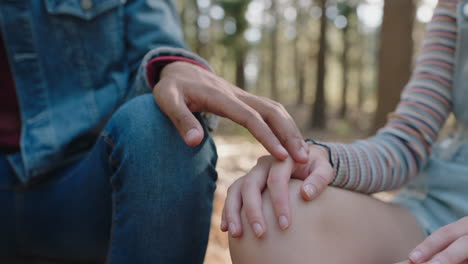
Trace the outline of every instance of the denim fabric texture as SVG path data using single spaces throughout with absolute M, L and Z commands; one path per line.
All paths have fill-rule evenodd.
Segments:
M 151 95 L 141 95 L 127 102 L 110 119 L 94 147 L 80 160 L 48 175 L 46 179 L 38 183 L 26 186 L 20 182 L 11 166 L 4 157 L 0 156 L 0 202 L 2 214 L 0 218 L 0 263 L 5 263 L 2 259 L 20 257 L 31 257 L 48 260 L 52 263 L 63 261 L 79 261 L 115 264 L 122 263 L 169 263 L 174 264 L 203 263 L 209 231 L 213 196 L 217 175 L 215 169 L 217 156 L 214 144 L 208 135 L 198 147 L 190 147 L 186 145 L 168 118 L 159 110 Z
M 396 198 L 394 202 L 409 209 L 416 217 L 425 234 L 429 235 L 438 229 L 468 215 L 468 109 L 467 105 L 468 99 L 468 88 L 466 80 L 468 72 L 468 18 L 462 10 L 468 4 L 468 0 L 463 0 L 458 4 L 457 13 L 458 32 L 456 62 L 453 93 L 454 103 L 453 111 L 457 119 L 458 129 L 455 133 L 444 139 L 433 147 L 431 158 L 419 174 Z
M 466 189 L 468 185 L 468 138 L 458 138 L 454 136 L 444 140 L 433 148 L 433 154 L 426 166 L 414 180 L 400 193 L 396 197 L 394 202 L 408 209 L 414 214 L 423 230 L 427 236 L 443 226 L 450 224 L 468 215 L 468 193 Z
M 22 183 L 30 184 L 58 168 L 70 165 L 81 159 L 94 144 L 106 122 L 119 106 L 137 95 L 152 92 L 146 73 L 146 66 L 149 60 L 159 56 L 181 56 L 196 60 L 209 67 L 204 60 L 186 49 L 178 16 L 173 1 L 169 0 L 18 0 L 14 1 L 0 1 L 0 27 L 14 79 L 20 107 L 22 123 L 21 144 L 21 155 L 6 157 Z

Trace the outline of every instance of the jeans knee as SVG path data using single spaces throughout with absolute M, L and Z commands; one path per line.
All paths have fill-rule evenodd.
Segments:
M 201 184 L 194 185 L 193 183 L 199 181 L 212 183 L 217 179 L 215 165 L 217 156 L 213 141 L 208 134 L 200 145 L 196 147 L 187 146 L 170 120 L 160 109 L 153 99 L 152 95 L 148 94 L 137 97 L 131 100 L 118 109 L 111 119 L 106 127 L 104 135 L 110 142 L 112 148 L 110 158 L 124 175 L 133 175 L 129 178 L 124 177 L 121 181 L 131 182 L 149 186 L 154 183 L 167 189 L 181 189 L 185 188 L 193 190 Z M 204 175 L 210 175 L 205 179 Z
M 144 151 L 150 147 L 157 147 L 159 150 L 168 145 L 164 142 L 179 140 L 177 131 L 168 118 L 160 109 L 150 94 L 136 97 L 123 105 L 117 110 L 110 120 L 106 128 L 107 133 L 126 148 L 132 151 Z

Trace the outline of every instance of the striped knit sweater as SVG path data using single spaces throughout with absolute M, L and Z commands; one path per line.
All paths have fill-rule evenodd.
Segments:
M 459 0 L 439 0 L 432 21 L 428 24 L 426 36 L 422 49 L 411 78 L 403 92 L 398 106 L 395 112 L 389 115 L 389 119 L 385 127 L 378 131 L 376 136 L 348 144 L 328 143 L 336 175 L 331 185 L 364 193 L 372 193 L 399 188 L 406 183 L 420 171 L 426 164 L 431 153 L 431 149 L 437 138 L 440 130 L 452 109 L 452 77 L 454 69 L 455 51 L 457 35 L 456 7 Z

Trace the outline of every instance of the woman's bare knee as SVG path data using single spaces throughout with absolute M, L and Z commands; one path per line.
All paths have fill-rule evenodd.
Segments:
M 404 209 L 378 201 L 368 196 L 332 187 L 328 187 L 321 196 L 310 202 L 303 201 L 300 195 L 301 181 L 293 180 L 290 184 L 291 225 L 287 230 L 281 231 L 275 216 L 269 195 L 268 190 L 263 193 L 263 211 L 266 221 L 266 232 L 262 238 L 257 238 L 253 233 L 243 213 L 242 218 L 244 230 L 244 235 L 240 239 L 230 238 L 231 255 L 234 263 L 305 263 L 351 263 L 379 263 L 400 261 L 406 257 L 407 252 L 421 240 L 423 236 L 414 218 Z
M 293 180 L 289 184 L 291 213 L 291 226 L 283 232 L 280 228 L 274 212 L 268 189 L 263 194 L 263 211 L 266 221 L 266 232 L 261 238 L 257 238 L 254 234 L 249 225 L 244 212 L 241 213 L 244 232 L 242 238 L 230 238 L 231 255 L 234 263 L 295 263 L 294 259 L 302 258 L 300 253 L 313 246 L 313 242 L 319 240 L 328 233 L 333 232 L 332 228 L 328 223 L 333 220 L 331 214 L 331 205 L 333 196 L 330 194 L 334 192 L 332 187 L 323 193 L 322 196 L 311 202 L 307 202 L 303 201 L 300 195 L 300 188 L 303 181 Z M 311 239 L 307 239 L 307 237 L 302 235 L 304 231 L 315 234 Z M 310 219 L 304 219 L 306 206 L 309 207 L 307 211 L 307 215 L 311 215 Z M 307 225 L 307 230 L 300 229 Z

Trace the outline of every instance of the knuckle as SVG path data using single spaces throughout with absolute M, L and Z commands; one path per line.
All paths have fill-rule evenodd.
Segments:
M 227 192 L 227 196 L 230 196 L 232 194 L 232 190 L 233 186 L 232 185 L 228 187 Z
M 461 237 L 461 239 L 460 237 L 458 241 L 461 243 L 464 248 L 468 248 L 468 235 L 465 235 Z
M 287 131 L 291 134 L 289 135 L 287 135 L 284 141 L 286 145 L 293 145 L 302 146 L 302 142 L 303 140 L 302 138 L 292 131 Z
M 227 209 L 226 207 L 225 216 L 226 220 L 229 220 L 227 221 L 232 222 L 236 220 L 237 219 L 236 215 L 236 211 L 235 210 L 234 211 L 232 207 L 228 207 Z
M 268 103 L 273 101 L 273 100 L 269 98 L 264 96 L 254 95 L 256 99 L 257 100 L 262 102 L 263 103 Z
M 256 112 L 252 111 L 247 111 L 244 121 L 244 122 L 243 126 L 247 128 L 252 128 L 261 120 L 263 120 L 260 115 Z
M 455 225 L 457 223 L 453 223 L 451 224 L 441 228 L 441 231 L 439 235 L 440 237 L 440 239 L 451 240 L 455 239 L 457 235 L 457 229 Z
M 254 206 L 245 206 L 243 209 L 245 213 L 247 219 L 249 223 L 258 222 L 259 222 L 260 218 L 258 215 L 259 210 L 258 209 L 253 207 Z
M 235 219 L 233 215 L 230 211 L 226 211 L 226 218 L 227 222 L 235 222 Z
M 271 201 L 272 207 L 277 209 L 274 211 L 276 211 L 281 214 L 287 211 L 287 209 L 285 209 L 285 202 L 279 197 L 273 197 Z
M 317 187 L 323 188 L 328 185 L 329 181 L 327 176 L 321 173 L 317 175 L 316 174 L 316 178 L 320 186 Z
M 267 105 L 267 109 L 269 113 L 273 113 L 277 114 L 282 113 L 284 108 L 283 105 L 275 101 L 273 101 L 271 100 Z
M 226 213 L 224 209 L 221 216 L 221 219 L 224 221 L 226 221 Z
M 466 216 L 461 219 L 460 220 L 461 223 L 465 225 L 468 225 L 468 216 Z
M 253 118 L 254 120 L 255 116 L 254 112 L 248 109 L 243 109 L 243 117 L 239 120 L 239 124 L 244 127 L 248 128 L 249 124 L 251 124 Z
M 435 232 L 434 233 L 428 241 L 427 246 L 431 247 L 435 247 L 436 245 L 440 245 L 444 243 L 444 241 L 449 240 L 453 237 L 454 237 L 452 229 L 450 225 L 449 225 L 441 228 Z
M 246 177 L 242 183 L 241 186 L 241 188 L 244 192 L 247 188 L 248 189 L 256 185 L 255 179 L 254 181 L 252 178 L 248 177 Z
M 266 163 L 270 161 L 270 156 L 264 155 L 265 156 L 261 156 L 257 161 L 257 164 L 262 164 Z
M 284 106 L 280 103 L 276 101 L 269 98 L 265 98 L 266 102 L 272 107 L 280 110 L 285 109 Z
M 235 192 L 236 194 L 236 191 L 237 187 L 236 187 L 238 183 L 236 182 L 234 183 L 230 186 L 228 187 L 227 192 L 227 196 L 229 197 L 233 195 Z
M 328 150 L 323 149 L 325 148 L 318 147 L 320 148 L 314 148 L 314 149 L 313 153 L 315 154 L 315 158 L 321 162 L 323 164 L 329 164 L 329 155 Z
M 284 123 L 285 122 L 289 124 L 290 120 L 289 114 L 286 111 L 282 105 L 279 106 L 281 107 L 271 106 L 269 107 L 267 113 L 265 113 L 265 117 L 269 119 L 270 120 L 276 120 L 280 121 Z
M 439 244 L 443 242 L 449 236 L 450 228 L 446 227 L 444 227 L 440 229 L 439 232 L 435 232 L 433 236 L 432 235 L 432 240 L 429 241 L 431 246 L 435 244 Z
M 205 98 L 212 98 L 213 102 L 224 102 L 224 103 L 237 105 L 238 104 L 235 100 L 231 99 L 235 96 L 232 95 L 232 92 L 218 89 L 210 89 L 209 93 L 212 95 Z
M 448 252 L 444 251 L 440 253 L 436 256 L 437 260 L 442 261 L 442 263 L 455 263 L 452 261 L 453 257 L 446 253 Z
M 184 112 L 179 114 L 175 117 L 177 123 L 182 124 L 192 123 L 193 119 L 193 114 Z
M 334 175 L 334 171 L 332 167 L 328 164 L 330 164 L 328 160 L 327 160 L 322 167 L 323 167 L 323 176 L 325 180 L 326 178 L 327 183 L 331 181 L 332 180 Z
M 262 114 L 263 118 L 269 122 L 271 122 L 271 120 L 276 120 L 278 119 L 278 115 L 277 110 L 273 109 L 269 109 L 271 110 L 268 110 L 263 113 Z
M 267 184 L 269 187 L 279 185 L 283 183 L 284 181 L 281 177 L 272 175 L 273 176 L 269 176 L 267 180 Z
M 239 122 L 239 126 L 240 125 L 243 127 L 247 127 L 248 121 L 248 119 L 246 118 L 242 118 L 244 119 L 239 120 L 238 124 Z

